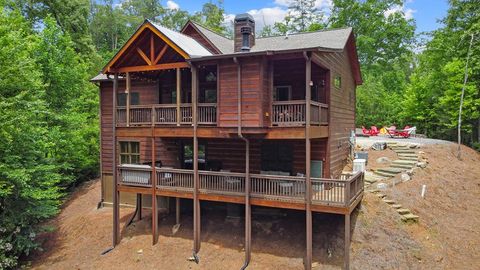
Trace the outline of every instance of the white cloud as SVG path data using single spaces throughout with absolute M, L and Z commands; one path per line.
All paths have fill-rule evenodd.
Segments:
M 417 11 L 416 10 L 409 8 L 404 7 L 406 6 L 400 5 L 395 5 L 390 9 L 384 12 L 385 17 L 387 17 L 398 12 L 403 13 L 403 16 L 407 19 L 411 19 L 413 18 L 413 14 Z
M 167 9 L 174 10 L 178 10 L 180 8 L 179 4 L 178 4 L 175 2 L 170 0 L 166 2 L 167 6 Z
M 287 10 L 279 7 L 272 7 L 274 8 L 269 8 L 255 9 L 247 11 L 250 15 L 254 18 L 257 30 L 261 30 L 266 25 L 272 25 L 276 22 L 282 22 L 285 17 L 287 13 Z
M 315 7 L 318 9 L 322 10 L 326 8 L 330 8 L 329 9 L 333 6 L 333 1 L 331 0 L 316 0 L 315 3 Z M 291 4 L 292 0 L 275 0 L 274 3 L 279 6 L 286 7 L 287 7 Z

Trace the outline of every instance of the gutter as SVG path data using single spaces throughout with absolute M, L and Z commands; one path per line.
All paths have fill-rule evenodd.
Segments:
M 336 49 L 320 47 L 313 47 L 311 48 L 293 49 L 277 51 L 273 50 L 269 50 L 252 52 L 239 52 L 227 54 L 218 54 L 209 56 L 197 57 L 193 57 L 189 59 L 186 59 L 186 61 L 193 62 L 208 60 L 220 59 L 231 58 L 236 58 L 252 56 L 267 55 L 278 55 L 298 52 L 302 53 L 308 51 L 333 52 L 331 53 L 338 52 L 343 52 L 344 48 L 340 49 Z

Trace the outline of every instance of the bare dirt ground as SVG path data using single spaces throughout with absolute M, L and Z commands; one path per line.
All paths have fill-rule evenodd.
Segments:
M 360 211 L 355 211 L 352 220 L 354 228 L 351 246 L 351 269 L 478 269 L 480 262 L 480 155 L 465 146 L 463 161 L 457 160 L 454 154 L 455 146 L 451 144 L 433 145 L 421 147 L 429 161 L 427 169 L 417 169 L 411 181 L 396 185 L 385 193 L 421 217 L 418 224 L 404 224 L 397 213 L 373 194 L 366 193 Z M 214 210 L 210 204 L 202 204 L 202 245 L 200 253 L 200 265 L 187 261 L 192 249 L 192 213 L 186 209 L 182 215 L 182 224 L 179 231 L 173 236 L 174 213 L 160 219 L 160 237 L 157 245 L 152 246 L 149 211 L 145 209 L 145 218 L 125 229 L 124 225 L 134 210 L 127 208 L 121 210 L 122 241 L 112 252 L 102 256 L 101 252 L 111 246 L 111 227 L 112 213 L 111 208 L 96 209 L 100 191 L 100 181 L 94 180 L 80 187 L 65 204 L 61 214 L 50 222 L 58 230 L 44 235 L 44 252 L 39 252 L 30 257 L 32 269 L 239 269 L 243 263 L 243 221 L 226 222 L 224 210 Z M 253 217 L 253 251 L 250 269 L 303 269 L 302 259 L 304 254 L 305 235 L 304 214 L 296 211 L 281 211 L 279 216 L 267 216 L 258 214 Z M 343 256 L 343 216 L 314 214 L 314 269 L 341 269 Z M 392 155 L 389 151 L 371 152 L 370 164 L 374 164 L 374 156 Z M 419 197 L 422 184 L 427 184 L 426 199 Z

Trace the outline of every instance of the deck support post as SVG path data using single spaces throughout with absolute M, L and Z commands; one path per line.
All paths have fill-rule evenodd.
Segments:
M 248 267 L 251 257 L 251 211 L 250 192 L 251 188 L 250 175 L 250 142 L 248 139 L 244 138 L 246 145 L 245 156 L 246 154 L 245 175 L 245 261 L 243 267 L 240 269 L 243 270 Z
M 176 197 L 175 200 L 176 198 L 176 225 L 179 225 L 180 223 L 180 216 L 181 214 L 180 209 L 181 211 L 180 206 L 180 198 Z
M 143 205 L 142 200 L 142 195 L 141 193 L 137 193 L 137 205 L 138 209 L 137 216 L 137 220 L 141 220 L 142 218 L 142 209 Z
M 113 107 L 112 105 L 113 110 L 112 115 L 113 123 L 112 127 L 113 133 L 113 146 L 112 151 L 113 159 L 112 157 L 113 163 L 113 197 L 113 246 L 115 247 L 120 241 L 119 218 L 119 195 L 117 183 L 117 165 L 116 167 L 117 162 L 116 151 L 117 146 L 116 133 L 116 119 L 117 111 L 116 106 L 117 102 L 116 97 L 118 89 L 118 73 L 115 73 L 114 76 L 112 97 L 113 101 Z
M 181 107 L 180 109 L 181 101 L 181 70 L 180 68 L 176 68 L 176 106 L 177 104 L 176 110 L 177 126 L 180 126 L 181 120 Z
M 152 126 L 151 148 L 152 146 L 151 155 L 151 168 L 152 168 L 151 172 L 152 194 L 152 245 L 155 245 L 158 241 L 158 211 L 157 206 L 156 185 L 156 171 L 155 162 L 156 154 L 155 143 L 154 130 Z
M 126 124 L 128 128 L 130 125 L 130 111 L 131 99 L 130 95 L 131 85 L 131 77 L 129 72 L 127 72 L 126 75 L 126 87 L 125 91 L 126 95 Z
M 199 252 L 200 248 L 200 208 L 200 203 L 198 194 L 200 185 L 198 169 L 198 149 L 197 126 L 198 122 L 197 115 L 198 78 L 198 72 L 197 67 L 192 64 L 191 66 L 192 76 L 192 107 L 193 143 L 193 158 L 194 180 L 193 206 L 194 214 L 194 237 L 193 257 L 198 264 L 198 260 L 199 261 L 197 253 Z
M 312 219 L 311 202 L 312 196 L 311 173 L 310 169 L 311 165 L 311 146 L 310 135 L 311 113 L 311 64 L 312 62 L 311 57 L 311 53 L 305 51 L 304 56 L 306 61 L 305 70 L 306 68 L 305 87 L 306 111 L 305 134 L 305 150 L 306 154 L 305 159 L 306 163 L 305 182 L 306 186 L 305 190 L 306 216 L 306 248 L 305 269 L 310 270 L 312 263 Z
M 349 270 L 350 256 L 350 225 L 351 227 L 350 220 L 350 213 L 346 213 L 348 214 L 345 214 L 345 235 L 344 240 L 345 238 L 344 249 L 344 268 L 345 270 Z

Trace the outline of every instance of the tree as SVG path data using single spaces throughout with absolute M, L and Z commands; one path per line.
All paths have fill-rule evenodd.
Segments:
M 352 27 L 355 33 L 356 43 L 364 81 L 363 85 L 358 87 L 357 94 L 358 99 L 357 106 L 357 125 L 389 125 L 393 124 L 402 125 L 406 123 L 398 118 L 401 97 L 406 90 L 413 65 L 413 51 L 415 23 L 412 19 L 407 19 L 399 7 L 403 6 L 403 0 L 382 0 L 378 1 L 370 0 L 363 1 L 353 0 L 333 0 L 333 9 L 328 23 L 329 27 L 338 28 L 347 26 Z
M 35 53 L 38 49 L 38 39 L 32 32 L 29 25 L 21 16 L 18 11 L 6 9 L 0 1 L 0 43 L 3 47 L 0 51 L 0 68 L 3 72 L 0 81 L 0 141 L 0 269 L 6 269 L 15 267 L 20 256 L 27 254 L 39 245 L 35 241 L 36 235 L 42 229 L 34 225 L 57 213 L 61 191 L 58 185 L 62 179 L 54 160 L 46 154 L 54 142 L 50 140 L 49 131 L 44 122 L 48 109 L 44 101 L 45 95 L 41 71 L 35 60 Z
M 316 7 L 316 0 L 293 0 L 289 2 L 287 17 L 286 16 L 283 22 L 279 22 L 275 23 L 274 28 L 280 33 L 285 35 L 288 31 L 293 33 L 320 30 L 326 26 L 323 22 L 323 13 L 319 11 Z
M 216 3 L 211 1 L 204 4 L 201 12 L 194 13 L 191 19 L 218 33 L 223 34 L 227 34 L 227 29 L 224 23 L 225 11 L 223 5 L 223 0 L 220 0 Z
M 59 0 L 14 0 L 14 6 L 21 9 L 26 18 L 29 19 L 33 26 L 38 26 L 43 24 L 43 19 L 49 16 L 53 17 L 62 30 L 70 34 L 74 43 L 75 50 L 94 61 L 98 61 L 89 30 L 90 0 L 71 0 L 67 1 Z

